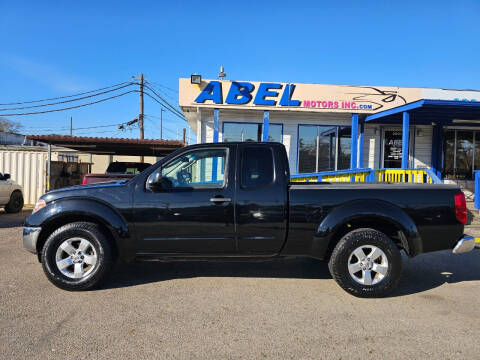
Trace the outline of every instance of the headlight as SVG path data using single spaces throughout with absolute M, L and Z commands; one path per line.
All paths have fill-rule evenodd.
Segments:
M 45 207 L 46 205 L 46 204 L 45 200 L 41 199 L 39 199 L 35 205 L 33 210 L 32 213 L 32 214 Z

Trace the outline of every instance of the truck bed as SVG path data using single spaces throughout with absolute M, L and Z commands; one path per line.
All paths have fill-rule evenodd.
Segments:
M 445 249 L 454 248 L 455 240 L 463 236 L 463 225 L 456 219 L 454 201 L 454 195 L 460 191 L 459 186 L 446 184 L 378 183 L 295 183 L 289 183 L 289 199 L 290 203 L 289 224 L 289 237 L 299 239 L 309 238 L 307 234 L 318 233 L 325 222 L 329 223 L 329 218 L 335 218 L 331 223 L 340 222 L 340 218 L 352 213 L 352 218 L 370 216 L 374 219 L 381 219 L 383 214 L 392 213 L 392 217 L 402 217 L 401 213 L 407 214 L 411 221 L 413 227 L 417 228 L 423 245 L 419 252 L 427 252 Z M 287 245 L 287 251 L 292 242 Z M 396 225 L 392 223 L 392 229 Z

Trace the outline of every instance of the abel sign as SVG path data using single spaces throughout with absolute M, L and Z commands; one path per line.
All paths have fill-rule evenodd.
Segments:
M 199 85 L 191 84 L 189 79 L 180 79 L 179 105 L 183 107 L 201 107 L 249 109 L 255 108 L 267 110 L 274 108 L 278 110 L 321 111 L 337 111 L 365 113 L 371 113 L 385 110 L 406 104 L 410 102 L 419 100 L 421 95 L 421 89 L 411 88 L 378 87 L 368 86 L 353 86 L 310 84 L 277 83 L 267 82 L 205 80 Z

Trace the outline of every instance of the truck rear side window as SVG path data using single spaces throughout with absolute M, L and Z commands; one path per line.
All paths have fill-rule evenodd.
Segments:
M 262 147 L 249 147 L 243 149 L 241 171 L 241 188 L 258 188 L 269 184 L 273 182 L 274 174 L 274 166 L 272 150 L 270 148 Z

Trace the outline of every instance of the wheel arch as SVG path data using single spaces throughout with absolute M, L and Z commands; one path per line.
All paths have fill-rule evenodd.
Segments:
M 15 188 L 11 191 L 10 196 L 12 196 L 15 192 L 19 192 L 22 196 L 23 198 L 23 192 L 21 188 Z
M 48 237 L 57 229 L 66 224 L 76 222 L 89 222 L 97 224 L 107 239 L 112 242 L 112 246 L 115 250 L 116 255 L 122 256 L 125 251 L 125 246 L 132 242 L 126 242 L 130 237 L 130 233 L 128 225 L 121 215 L 115 210 L 109 206 L 99 201 L 88 199 L 63 199 L 49 204 L 44 208 L 33 214 L 26 220 L 25 225 L 30 226 L 42 227 L 36 245 L 39 261 L 41 257 L 41 251 Z
M 418 255 L 422 252 L 422 242 L 417 227 L 411 218 L 400 208 L 390 203 L 384 201 L 370 200 L 352 202 L 339 207 L 332 211 L 322 222 L 317 228 L 316 239 L 322 239 L 322 246 L 317 248 L 322 249 L 323 254 L 322 258 L 328 259 L 336 245 L 344 235 L 354 230 L 361 228 L 369 228 L 374 229 L 386 234 L 390 238 L 411 257 Z
M 50 220 L 46 222 L 42 225 L 42 229 L 39 235 L 36 245 L 37 255 L 39 262 L 41 261 L 41 256 L 43 247 L 45 243 L 48 238 L 54 231 L 67 224 L 71 223 L 80 222 L 84 222 L 93 223 L 99 226 L 100 230 L 107 240 L 111 243 L 113 251 L 115 256 L 119 256 L 117 242 L 111 231 L 106 223 L 93 216 L 85 214 L 80 214 L 68 213 Z

